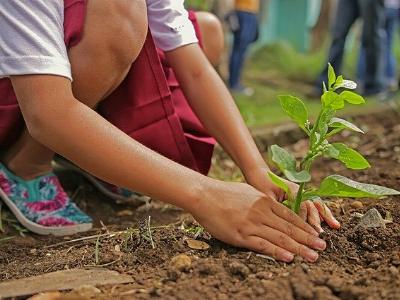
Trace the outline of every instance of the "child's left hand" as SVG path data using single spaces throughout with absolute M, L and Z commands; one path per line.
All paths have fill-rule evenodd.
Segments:
M 320 233 L 324 232 L 321 226 L 321 222 L 324 221 L 332 228 L 336 229 L 340 228 L 340 224 L 333 215 L 331 211 L 328 207 L 322 200 L 318 201 L 313 201 L 309 200 L 302 203 L 299 215 L 307 222 L 316 229 Z M 284 191 L 273 184 L 266 175 L 269 169 L 264 167 L 256 171 L 246 175 L 247 182 L 262 192 L 274 199 L 280 202 L 285 200 L 287 196 Z M 286 181 L 294 195 L 298 192 L 298 185 L 292 182 Z

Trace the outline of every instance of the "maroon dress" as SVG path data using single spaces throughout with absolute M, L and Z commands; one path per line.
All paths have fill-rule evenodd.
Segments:
M 162 52 L 157 50 L 150 32 L 142 50 L 125 79 L 117 89 L 106 99 L 100 103 L 98 111 L 113 124 L 139 142 L 159 153 L 179 163 L 204 174 L 209 170 L 215 141 L 205 131 L 201 123 L 193 112 L 185 98 L 172 70 L 168 65 Z M 23 119 L 11 84 L 9 79 L 0 79 L 0 147 L 5 148 L 15 141 L 24 126 Z M 86 11 L 87 0 L 64 0 L 65 7 L 64 26 L 65 43 L 68 48 L 78 44 L 82 36 Z M 190 17 L 200 40 L 200 32 L 194 13 L 190 13 Z

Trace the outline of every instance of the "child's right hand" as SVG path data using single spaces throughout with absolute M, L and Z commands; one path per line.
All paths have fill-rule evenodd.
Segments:
M 295 255 L 299 255 L 310 262 L 315 262 L 318 258 L 318 253 L 311 249 L 322 250 L 326 249 L 326 242 L 318 238 L 318 234 L 314 229 L 286 207 L 247 184 L 215 181 L 211 188 L 207 190 L 206 194 L 198 203 L 196 208 L 191 211 L 195 218 L 215 237 L 234 246 L 246 248 L 271 256 L 282 261 L 289 262 L 293 260 Z

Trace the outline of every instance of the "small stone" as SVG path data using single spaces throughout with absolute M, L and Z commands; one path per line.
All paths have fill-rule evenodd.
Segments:
M 36 254 L 37 253 L 37 249 L 34 248 L 30 250 L 31 255 L 32 254 Z
M 243 278 L 245 278 L 250 274 L 250 270 L 245 264 L 238 262 L 234 261 L 236 262 L 233 262 L 228 265 L 228 269 L 229 273 L 233 275 L 237 275 Z
M 358 209 L 363 207 L 364 206 L 362 202 L 360 201 L 353 201 L 350 206 L 355 209 Z
M 372 208 L 361 218 L 360 223 L 356 226 L 360 226 L 366 228 L 386 228 L 385 222 L 382 216 L 376 208 Z
M 179 254 L 171 259 L 170 266 L 171 269 L 176 270 L 181 272 L 185 272 L 189 270 L 192 262 L 190 257 L 184 254 Z
M 257 278 L 259 279 L 263 279 L 265 280 L 270 279 L 274 276 L 273 275 L 271 272 L 261 271 L 260 273 L 259 271 L 256 275 Z
M 101 293 L 101 290 L 93 286 L 89 285 L 83 285 L 73 291 L 83 297 L 91 297 Z

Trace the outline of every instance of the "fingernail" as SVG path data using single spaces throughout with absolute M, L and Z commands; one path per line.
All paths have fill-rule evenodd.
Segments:
M 315 262 L 318 258 L 318 253 L 315 252 L 311 250 L 309 252 L 308 250 L 307 256 L 307 260 L 309 260 L 311 262 Z
M 324 240 L 320 239 L 316 239 L 314 242 L 314 248 L 318 249 L 319 250 L 325 250 L 326 246 L 326 242 Z
M 321 226 L 317 225 L 315 226 L 314 227 L 318 233 L 318 235 L 324 232 L 324 231 Z
M 283 253 L 282 258 L 282 260 L 286 262 L 290 262 L 293 261 L 294 257 L 294 255 L 288 252 L 284 252 L 286 253 Z

